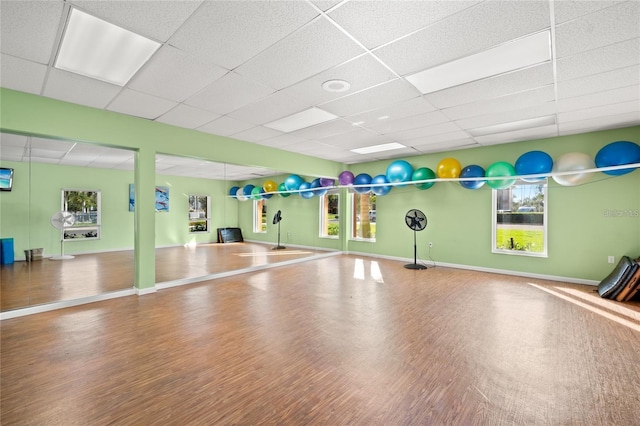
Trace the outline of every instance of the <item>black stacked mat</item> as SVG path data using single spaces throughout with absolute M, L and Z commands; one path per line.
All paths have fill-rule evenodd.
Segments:
M 601 297 L 621 301 L 627 301 L 631 299 L 637 294 L 640 289 L 640 258 L 634 260 L 627 256 L 622 256 L 620 260 L 614 269 L 607 277 L 602 280 L 598 286 L 598 292 Z

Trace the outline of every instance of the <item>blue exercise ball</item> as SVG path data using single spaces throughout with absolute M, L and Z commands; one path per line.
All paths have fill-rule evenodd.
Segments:
M 267 191 L 263 188 L 261 188 L 261 190 L 260 194 L 263 199 L 269 199 L 274 195 L 271 193 L 267 193 Z
M 597 168 L 616 166 L 628 164 L 640 163 L 640 146 L 634 142 L 626 141 L 617 141 L 609 144 L 600 149 L 596 155 L 595 160 L 595 164 Z M 609 175 L 618 176 L 632 172 L 634 168 L 604 171 L 602 172 Z
M 380 186 L 372 186 L 371 189 L 374 194 L 381 196 L 383 196 L 387 194 L 391 191 L 392 187 L 391 185 L 383 185 L 390 183 L 385 175 L 378 175 L 371 179 L 371 185 L 382 185 Z
M 357 192 L 362 194 L 370 191 L 370 186 L 365 186 L 370 184 L 372 179 L 370 175 L 365 173 L 356 175 L 353 181 L 354 188 L 353 189 Z M 357 185 L 364 185 L 362 186 L 355 186 Z
M 315 178 L 311 183 L 311 187 L 313 190 L 313 194 L 317 196 L 323 196 L 327 193 L 328 189 L 324 187 L 320 178 Z
M 233 186 L 229 191 L 229 195 L 234 198 L 236 198 L 236 194 L 239 188 L 238 186 Z
M 304 181 L 299 175 L 293 174 L 286 178 L 284 182 L 285 188 L 289 191 L 293 191 L 298 190 L 300 186 Z
M 485 176 L 485 170 L 481 166 L 477 165 L 470 165 L 463 168 L 460 173 L 459 178 L 479 178 Z M 460 181 L 461 186 L 468 189 L 478 189 L 484 185 L 486 181 L 484 180 L 475 180 L 471 181 Z
M 245 197 L 250 197 L 252 196 L 252 192 L 255 187 L 254 185 L 250 184 L 243 186 L 243 195 L 247 196 Z
M 529 151 L 518 158 L 515 163 L 514 167 L 517 175 L 528 175 L 550 173 L 553 168 L 553 160 L 550 155 L 542 151 Z M 538 178 L 522 178 L 522 180 L 529 182 L 534 182 L 544 180 L 546 177 L 540 177 Z
M 396 160 L 391 163 L 388 167 L 386 171 L 386 177 L 388 182 L 392 183 L 407 182 L 411 180 L 413 172 L 413 168 L 410 163 L 404 160 Z
M 304 182 L 300 184 L 299 189 L 300 190 L 299 194 L 302 198 L 307 199 L 308 199 L 312 198 L 314 194 L 312 190 L 311 189 L 311 183 L 307 182 Z

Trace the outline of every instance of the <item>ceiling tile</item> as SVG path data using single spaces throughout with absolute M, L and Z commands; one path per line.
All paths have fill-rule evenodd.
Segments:
M 43 64 L 48 64 L 51 57 L 56 36 L 62 17 L 64 5 L 63 1 L 39 1 L 2 1 L 0 17 L 0 48 L 3 53 Z
M 30 145 L 32 149 L 39 149 L 53 151 L 58 151 L 63 153 L 63 154 L 72 149 L 76 144 L 75 142 L 71 142 L 67 141 L 59 140 L 46 139 L 37 137 L 30 137 Z
M 443 142 L 429 143 L 421 145 L 417 145 L 413 147 L 416 151 L 423 153 L 433 153 L 464 148 L 469 148 L 480 147 L 480 145 L 476 143 L 474 139 L 470 138 L 463 138 L 465 139 L 452 140 Z
M 397 78 L 394 74 L 373 57 L 367 54 L 359 57 L 336 67 L 323 72 L 291 86 L 283 90 L 287 94 L 313 103 L 318 104 L 349 95 L 370 87 Z M 350 83 L 350 87 L 348 91 L 344 92 L 328 92 L 322 88 L 322 84 L 327 81 L 336 79 L 344 80 Z
M 489 114 L 506 112 L 517 109 L 534 106 L 555 100 L 554 87 L 551 85 L 535 89 L 485 101 L 481 101 L 449 108 L 443 110 L 444 113 L 453 120 L 457 120 Z
M 549 85 L 554 83 L 553 67 L 551 63 L 543 64 L 485 79 L 480 80 L 425 95 L 426 98 L 430 103 L 439 108 L 445 108 L 464 104 L 472 102 L 486 100 L 527 90 L 533 87 L 539 87 Z
M 631 102 L 626 102 L 578 110 L 558 114 L 559 123 L 565 123 L 575 121 L 591 119 L 596 119 L 600 117 L 610 116 L 619 114 L 636 113 L 640 112 L 640 102 L 636 101 L 629 101 Z M 640 114 L 638 116 L 638 124 L 640 124 Z
M 355 43 L 346 35 L 325 19 L 318 19 L 265 50 L 258 55 L 236 69 L 238 73 L 277 89 L 281 89 L 333 67 L 364 53 L 364 50 Z
M 573 121 L 559 124 L 560 135 L 565 135 L 597 131 L 634 126 L 640 124 L 640 112 L 636 111 L 633 112 L 604 116 L 582 120 Z
M 640 66 L 636 66 L 628 67 L 570 80 L 562 81 L 557 84 L 558 95 L 559 99 L 570 98 L 600 91 L 604 91 L 627 86 L 640 86 Z
M 334 135 L 349 132 L 355 129 L 353 124 L 347 121 L 341 119 L 337 119 L 329 122 L 323 123 L 303 129 L 290 133 L 294 135 L 309 139 L 317 139 Z
M 253 1 L 249 2 L 231 1 L 206 1 L 193 15 L 170 39 L 170 44 L 180 49 L 196 55 L 228 69 L 233 69 L 294 31 L 318 15 L 317 11 L 306 2 L 292 1 L 271 2 Z
M 332 113 L 342 117 L 377 109 L 387 105 L 409 99 L 415 98 L 418 93 L 414 87 L 402 79 L 397 79 L 354 94 L 323 104 L 322 108 Z
M 385 136 L 377 135 L 362 129 L 358 129 L 351 132 L 332 136 L 320 139 L 319 142 L 321 143 L 338 147 L 342 149 L 351 149 L 393 142 L 394 141 Z
M 69 72 L 51 68 L 43 91 L 43 95 L 49 97 L 78 104 L 90 106 L 96 108 L 104 108 L 117 96 L 121 89 L 120 87 L 115 85 Z
M 460 129 L 455 123 L 449 122 L 438 124 L 438 125 L 422 127 L 388 134 L 387 136 L 391 138 L 392 140 L 401 142 L 424 137 L 429 137 L 442 134 L 459 131 Z
M 557 62 L 557 78 L 558 82 L 569 80 L 622 68 L 634 66 L 640 64 L 640 38 L 634 39 L 599 48 L 558 59 Z
M 374 48 L 425 27 L 478 3 L 478 1 L 439 1 L 377 1 L 373 2 L 357 1 L 348 2 L 330 13 L 330 17 L 368 48 Z
M 523 120 L 531 118 L 541 117 L 551 115 L 557 113 L 557 107 L 555 102 L 547 102 L 524 108 L 483 115 L 455 121 L 462 129 L 471 129 L 489 126 L 493 125 Z
M 475 137 L 475 140 L 480 144 L 484 146 L 520 141 L 539 139 L 557 136 L 558 134 L 556 125 L 549 125 L 540 127 L 496 134 Z
M 10 146 L 5 146 L 2 144 L 0 144 L 0 160 L 5 161 L 14 161 L 19 162 L 24 161 L 28 161 L 24 156 L 24 151 L 25 153 L 24 147 Z
M 168 111 L 177 105 L 175 102 L 170 101 L 143 93 L 128 89 L 124 89 L 111 103 L 107 108 L 107 110 L 118 112 L 139 117 L 150 119 L 155 119 Z
M 466 9 L 409 36 L 375 50 L 374 53 L 402 76 L 419 71 L 472 54 L 522 36 L 534 33 L 550 26 L 550 16 L 547 2 L 537 1 L 488 1 Z
M 384 116 L 388 116 L 390 120 L 393 120 L 433 111 L 436 109 L 420 95 L 411 99 L 402 101 L 384 106 L 384 107 L 362 113 L 347 116 L 346 119 L 353 123 L 357 123 L 361 125 L 367 126 L 379 123 L 378 118 Z
M 291 145 L 308 143 L 308 140 L 297 136 L 287 134 L 283 134 L 278 136 L 257 142 L 259 144 L 275 148 L 281 148 L 286 147 Z
M 198 130 L 208 133 L 224 136 L 229 136 L 252 128 L 255 125 L 226 116 L 223 116 L 198 128 Z
M 439 111 L 435 111 L 416 115 L 394 120 L 387 119 L 383 120 L 379 120 L 377 124 L 369 125 L 366 127 L 380 134 L 388 134 L 417 128 L 430 126 L 446 122 L 449 119 Z
M 439 144 L 444 142 L 464 140 L 473 140 L 467 132 L 460 130 L 452 132 L 434 135 L 427 136 L 409 140 L 402 142 L 405 145 L 413 147 L 417 147 L 427 145 Z
M 71 3 L 100 18 L 129 30 L 164 43 L 201 4 L 202 0 L 178 1 L 120 1 L 70 0 Z
M 27 136 L 8 133 L 0 132 L 0 149 L 3 149 L 7 147 L 15 147 L 24 148 L 29 141 L 31 137 Z
M 66 151 L 51 150 L 39 148 L 33 148 L 32 146 L 31 152 L 31 156 L 39 158 L 55 159 L 59 160 L 63 158 L 66 152 Z
M 221 114 L 226 114 L 236 110 L 243 106 L 272 94 L 274 90 L 245 77 L 241 76 L 234 72 L 230 72 L 210 85 L 194 96 L 189 99 L 184 103 L 205 109 Z
M 221 116 L 215 113 L 190 106 L 189 105 L 179 104 L 174 108 L 157 118 L 156 121 L 181 127 L 185 128 L 194 129 L 199 127 Z
M 268 123 L 275 120 L 301 111 L 311 106 L 309 103 L 293 98 L 281 92 L 276 92 L 271 95 L 256 102 L 245 106 L 232 112 L 228 115 L 239 120 L 258 125 Z
M 558 26 L 555 31 L 556 37 L 556 51 L 559 58 L 628 40 L 640 37 L 640 1 L 629 1 L 602 10 Z
M 640 88 L 637 86 L 630 86 L 616 89 L 569 98 L 558 101 L 558 111 L 560 113 L 601 106 L 631 101 L 636 101 L 640 106 Z
M 47 69 L 48 68 L 44 65 L 7 55 L 2 54 L 0 60 L 0 86 L 11 89 L 36 94 L 40 94 L 44 81 Z
M 604 1 L 594 0 L 590 1 L 578 0 L 564 0 L 560 1 L 554 2 L 554 15 L 556 24 L 560 24 L 580 17 L 617 4 L 629 0 L 608 0 Z
M 257 126 L 235 134 L 232 137 L 242 140 L 250 142 L 257 142 L 277 136 L 283 133 L 273 129 L 272 129 L 261 126 Z
M 225 69 L 212 64 L 204 63 L 187 53 L 170 46 L 163 46 L 154 54 L 150 60 L 134 77 L 128 85 L 129 88 L 145 93 L 178 102 L 184 101 L 202 89 L 227 73 Z

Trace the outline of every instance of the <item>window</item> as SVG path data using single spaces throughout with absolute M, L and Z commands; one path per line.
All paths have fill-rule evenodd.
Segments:
M 100 239 L 100 226 L 101 196 L 99 190 L 88 190 L 62 189 L 62 210 L 71 213 L 74 217 L 74 221 L 73 225 L 64 227 L 63 236 L 64 241 L 95 239 Z
M 210 197 L 203 195 L 189 195 L 189 233 L 210 232 Z
M 362 194 L 354 193 L 351 199 L 351 239 L 360 239 L 372 241 L 375 241 L 376 229 L 376 195 L 371 193 Z
M 253 200 L 253 215 L 254 219 L 253 222 L 254 224 L 253 229 L 254 233 L 266 233 L 267 229 L 267 199 L 259 199 L 257 200 Z
M 547 181 L 527 182 L 518 180 L 515 185 L 503 190 L 493 190 L 493 214 L 492 239 L 493 243 L 492 252 L 497 253 L 547 257 Z
M 338 215 L 339 209 L 339 194 L 334 194 L 328 193 L 320 198 L 320 231 L 319 233 L 320 237 L 329 238 L 339 238 L 339 219 Z

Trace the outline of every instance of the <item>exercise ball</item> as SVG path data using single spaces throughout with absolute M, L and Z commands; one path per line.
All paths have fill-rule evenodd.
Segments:
M 609 144 L 599 150 L 595 157 L 595 163 L 596 167 L 608 167 L 629 164 L 640 163 L 640 146 L 635 143 L 628 141 L 617 141 Z M 610 175 L 617 176 L 623 175 L 632 172 L 635 168 L 629 168 L 627 169 L 623 169 L 603 171 L 603 173 Z
M 420 181 L 433 179 L 437 178 L 435 172 L 429 168 L 422 167 L 415 170 L 412 174 L 411 180 L 415 182 L 416 181 Z M 429 182 L 415 183 L 416 188 L 421 190 L 425 190 L 431 188 L 436 182 L 433 181 Z
M 321 179 L 319 178 L 315 178 L 311 183 L 311 187 L 313 190 L 313 194 L 317 196 L 323 196 L 326 194 L 328 190 L 322 186 Z
M 243 195 L 244 195 L 249 198 L 252 194 L 252 190 L 253 190 L 255 186 L 251 184 L 248 184 L 243 187 Z
M 236 194 L 239 188 L 238 186 L 233 186 L 229 191 L 229 195 L 234 198 L 236 198 Z
M 258 200 L 262 198 L 261 194 L 262 190 L 262 188 L 257 186 L 253 188 L 251 192 L 251 198 L 255 199 L 253 200 Z
M 396 160 L 391 163 L 387 168 L 386 173 L 386 178 L 388 182 L 393 183 L 406 182 L 410 180 L 413 172 L 413 168 L 410 163 L 404 160 Z
M 487 177 L 510 177 L 515 175 L 515 171 L 514 167 L 510 164 L 504 161 L 500 161 L 492 164 L 487 169 L 485 175 Z M 487 184 L 494 189 L 505 189 L 511 186 L 516 182 L 517 178 L 508 178 L 510 179 L 487 180 Z
M 485 170 L 481 166 L 477 165 L 470 165 L 463 168 L 460 173 L 459 178 L 479 178 L 485 176 Z M 467 189 L 478 189 L 484 185 L 486 181 L 484 180 L 475 180 L 471 181 L 460 181 L 461 186 Z
M 247 199 L 247 198 L 244 194 L 244 189 L 239 187 L 236 193 L 236 198 L 240 201 L 246 201 Z
M 290 196 L 291 195 L 287 190 L 284 183 L 280 183 L 278 186 L 277 190 L 280 197 L 285 198 Z
M 352 172 L 348 171 L 344 171 L 339 174 L 338 178 L 340 185 L 349 185 L 353 184 L 354 176 Z
M 436 173 L 439 178 L 458 178 L 462 167 L 460 163 L 457 159 L 453 158 L 445 158 L 438 163 Z
M 278 187 L 278 185 L 275 181 L 271 180 L 268 180 L 264 182 L 263 187 L 264 188 L 266 192 L 273 192 L 277 191 Z
M 314 194 L 312 190 L 311 189 L 311 183 L 307 182 L 304 182 L 300 184 L 299 189 L 300 190 L 299 194 L 302 198 L 307 199 L 308 199 L 312 198 Z
M 517 175 L 528 175 L 550 173 L 553 167 L 553 160 L 549 154 L 541 151 L 529 151 L 518 158 L 514 165 L 515 171 Z M 544 180 L 546 177 L 540 177 L 538 178 L 520 178 L 523 180 L 529 182 L 534 182 Z
M 335 179 L 331 178 L 320 178 L 320 183 L 322 187 L 330 187 L 334 186 L 335 182 Z
M 374 194 L 381 196 L 383 196 L 387 194 L 391 191 L 392 187 L 391 185 L 383 185 L 389 183 L 387 175 L 378 175 L 371 179 L 371 185 L 382 185 L 380 186 L 372 186 L 371 189 Z
M 564 154 L 557 158 L 553 167 L 553 173 L 574 171 L 578 173 L 554 176 L 556 175 L 552 175 L 553 179 L 559 184 L 563 186 L 575 186 L 589 182 L 593 178 L 593 173 L 579 173 L 580 170 L 592 169 L 595 168 L 595 164 L 591 157 L 584 153 L 574 152 Z
M 370 184 L 372 179 L 370 175 L 365 173 L 361 173 L 363 174 L 359 174 L 354 178 L 353 182 L 353 185 L 368 185 Z M 354 186 L 354 190 L 357 192 L 362 194 L 370 191 L 370 186 Z
M 260 194 L 261 198 L 265 199 L 269 199 L 274 195 L 270 193 L 265 193 L 267 192 L 263 189 L 265 188 L 261 188 Z
M 285 188 L 289 191 L 293 191 L 298 190 L 300 186 L 304 181 L 299 175 L 294 174 L 287 177 L 284 182 Z

